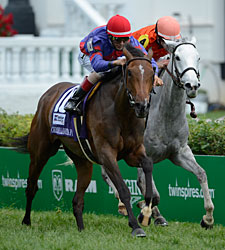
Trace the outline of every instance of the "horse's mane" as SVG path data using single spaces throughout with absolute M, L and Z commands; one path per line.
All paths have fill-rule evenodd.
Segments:
M 190 42 L 190 39 L 187 37 L 182 37 L 181 41 L 180 39 L 179 42 L 180 43 Z
M 107 72 L 101 73 L 101 80 L 99 80 L 105 82 L 109 81 L 122 74 L 122 67 L 120 66 L 118 66 L 116 67 L 111 70 Z
M 126 49 L 135 57 L 143 57 L 144 55 L 143 51 L 137 48 L 133 47 L 130 43 L 126 43 L 125 46 Z
M 188 41 L 187 37 L 183 37 L 178 41 L 182 43 L 184 42 L 187 42 Z

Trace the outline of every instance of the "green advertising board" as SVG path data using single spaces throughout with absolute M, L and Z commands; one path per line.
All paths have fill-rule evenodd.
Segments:
M 192 174 L 181 168 L 173 164 L 168 160 L 155 164 L 153 173 L 156 185 L 161 197 L 159 208 L 167 220 L 200 222 L 201 218 L 205 213 L 202 191 L 196 177 Z M 60 209 L 64 211 L 72 210 L 72 200 L 76 190 L 77 176 L 74 165 L 65 165 L 68 159 L 63 151 L 59 151 L 56 155 L 49 160 L 41 174 L 38 184 L 39 189 L 33 202 L 33 210 L 56 210 Z M 1 177 L 0 186 L 0 207 L 8 207 L 25 208 L 25 197 L 26 179 L 28 175 L 29 163 L 29 155 L 24 154 L 20 154 L 7 148 L 0 148 L 0 173 Z M 223 182 L 223 178 L 225 175 L 225 156 L 195 156 L 197 161 L 205 170 L 207 174 L 210 192 L 211 197 L 215 207 L 214 214 L 215 223 L 225 225 L 225 196 Z M 92 180 L 85 194 L 85 207 L 84 212 L 94 212 L 98 214 L 113 214 L 117 215 L 117 207 L 118 203 L 112 191 L 102 179 L 100 166 L 94 165 Z M 131 193 L 131 202 L 135 216 L 140 212 L 136 205 L 143 198 L 137 186 L 137 169 L 127 166 L 124 161 L 120 161 L 119 166 L 123 177 Z

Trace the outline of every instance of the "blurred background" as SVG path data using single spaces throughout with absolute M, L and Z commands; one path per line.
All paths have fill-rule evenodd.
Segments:
M 133 31 L 156 22 L 158 18 L 168 15 L 174 16 L 180 23 L 183 37 L 190 38 L 194 35 L 197 39 L 197 48 L 200 54 L 201 60 L 200 64 L 201 86 L 199 95 L 195 100 L 197 113 L 203 113 L 209 110 L 225 109 L 225 0 L 173 0 L 169 1 L 165 0 L 144 0 L 140 1 L 132 0 L 29 0 L 0 0 L 5 15 L 12 13 L 14 21 L 11 28 L 16 30 L 18 34 L 11 36 L 0 35 L 0 107 L 9 113 L 19 112 L 20 114 L 35 113 L 38 100 L 45 90 L 54 84 L 60 81 L 80 82 L 86 72 L 81 68 L 77 60 L 80 40 L 95 27 L 105 24 L 112 15 L 119 14 L 128 18 L 131 22 Z M 0 20 L 0 32 L 2 27 Z

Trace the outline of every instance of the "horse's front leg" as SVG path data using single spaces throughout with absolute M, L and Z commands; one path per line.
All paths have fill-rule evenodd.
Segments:
M 151 220 L 152 210 L 153 192 L 152 174 L 153 166 L 153 161 L 149 158 L 146 156 L 144 157 L 143 157 L 139 165 L 140 168 L 143 169 L 145 180 L 145 191 L 143 194 L 145 198 L 145 205 L 142 209 L 141 212 L 138 217 L 139 222 L 144 226 L 148 226 L 150 224 Z
M 155 206 L 159 204 L 160 197 L 157 189 L 156 188 L 153 178 L 152 177 L 153 193 L 153 198 L 152 207 L 152 216 L 154 220 L 154 223 L 157 227 L 158 225 L 163 226 L 168 226 L 168 222 L 166 220 L 161 214 L 157 206 Z M 114 185 L 106 173 L 106 172 L 103 167 L 101 167 L 102 171 L 102 175 L 103 179 L 112 189 L 115 196 L 118 200 L 118 213 L 124 216 L 128 216 L 127 211 L 125 206 L 121 201 L 119 197 L 118 191 L 116 189 Z M 138 170 L 138 186 L 140 189 L 143 195 L 145 196 L 145 179 L 143 170 L 140 167 Z M 137 205 L 140 209 L 143 209 L 145 206 L 145 201 L 143 200 L 144 201 L 140 201 Z
M 204 215 L 202 220 L 201 222 L 201 226 L 207 229 L 213 227 L 214 221 L 213 215 L 214 207 L 209 191 L 207 177 L 205 170 L 197 163 L 191 150 L 188 145 L 185 147 L 181 148 L 181 149 L 178 154 L 171 158 L 171 161 L 175 164 L 182 167 L 190 172 L 194 173 L 196 176 L 199 182 L 203 192 L 204 200 L 204 207 L 206 211 L 206 215 Z
M 144 195 L 145 201 L 145 205 L 141 211 L 141 212 L 138 218 L 139 222 L 144 226 L 149 226 L 152 212 L 152 209 L 153 189 L 152 180 L 153 162 L 151 158 L 147 157 L 143 144 L 142 143 L 139 147 L 135 148 L 135 150 L 131 153 L 125 157 L 125 159 L 128 165 L 135 166 L 143 170 L 144 174 L 145 184 L 145 191 Z
M 141 237 L 145 237 L 146 235 L 142 228 L 138 225 L 138 222 L 133 213 L 130 202 L 131 197 L 130 192 L 123 179 L 120 172 L 118 164 L 116 158 L 117 157 L 109 152 L 111 151 L 106 152 L 107 150 L 103 153 L 101 153 L 101 162 L 107 174 L 111 180 L 118 192 L 121 200 L 124 204 L 126 208 L 128 215 L 129 225 L 132 229 L 132 235 L 134 236 Z
M 166 220 L 161 214 L 157 206 L 159 204 L 160 200 L 160 196 L 155 184 L 153 177 L 152 175 L 152 186 L 153 190 L 152 209 L 152 216 L 151 216 L 154 220 L 154 224 L 158 226 L 158 225 L 163 226 L 168 226 L 168 222 Z M 143 195 L 144 197 L 146 188 L 145 183 L 145 173 L 144 175 L 143 169 L 139 168 L 138 171 L 138 175 L 137 184 Z M 140 201 L 137 206 L 141 209 L 143 209 L 145 205 L 145 201 Z
M 101 166 L 102 173 L 102 177 L 103 179 L 109 187 L 111 187 L 115 196 L 118 200 L 118 213 L 122 215 L 127 216 L 127 211 L 125 206 L 120 199 L 119 194 L 116 188 L 108 176 L 104 168 Z

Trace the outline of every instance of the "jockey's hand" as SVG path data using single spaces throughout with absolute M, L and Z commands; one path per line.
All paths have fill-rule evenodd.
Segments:
M 123 66 L 126 62 L 126 57 L 124 57 L 113 61 L 113 65 L 118 66 Z
M 162 86 L 163 84 L 162 78 L 161 80 L 157 75 L 155 75 L 154 80 L 154 85 L 153 83 L 154 88 L 156 86 Z
M 159 69 L 166 68 L 167 64 L 168 66 L 169 60 L 164 59 L 162 60 L 157 62 L 158 67 Z

